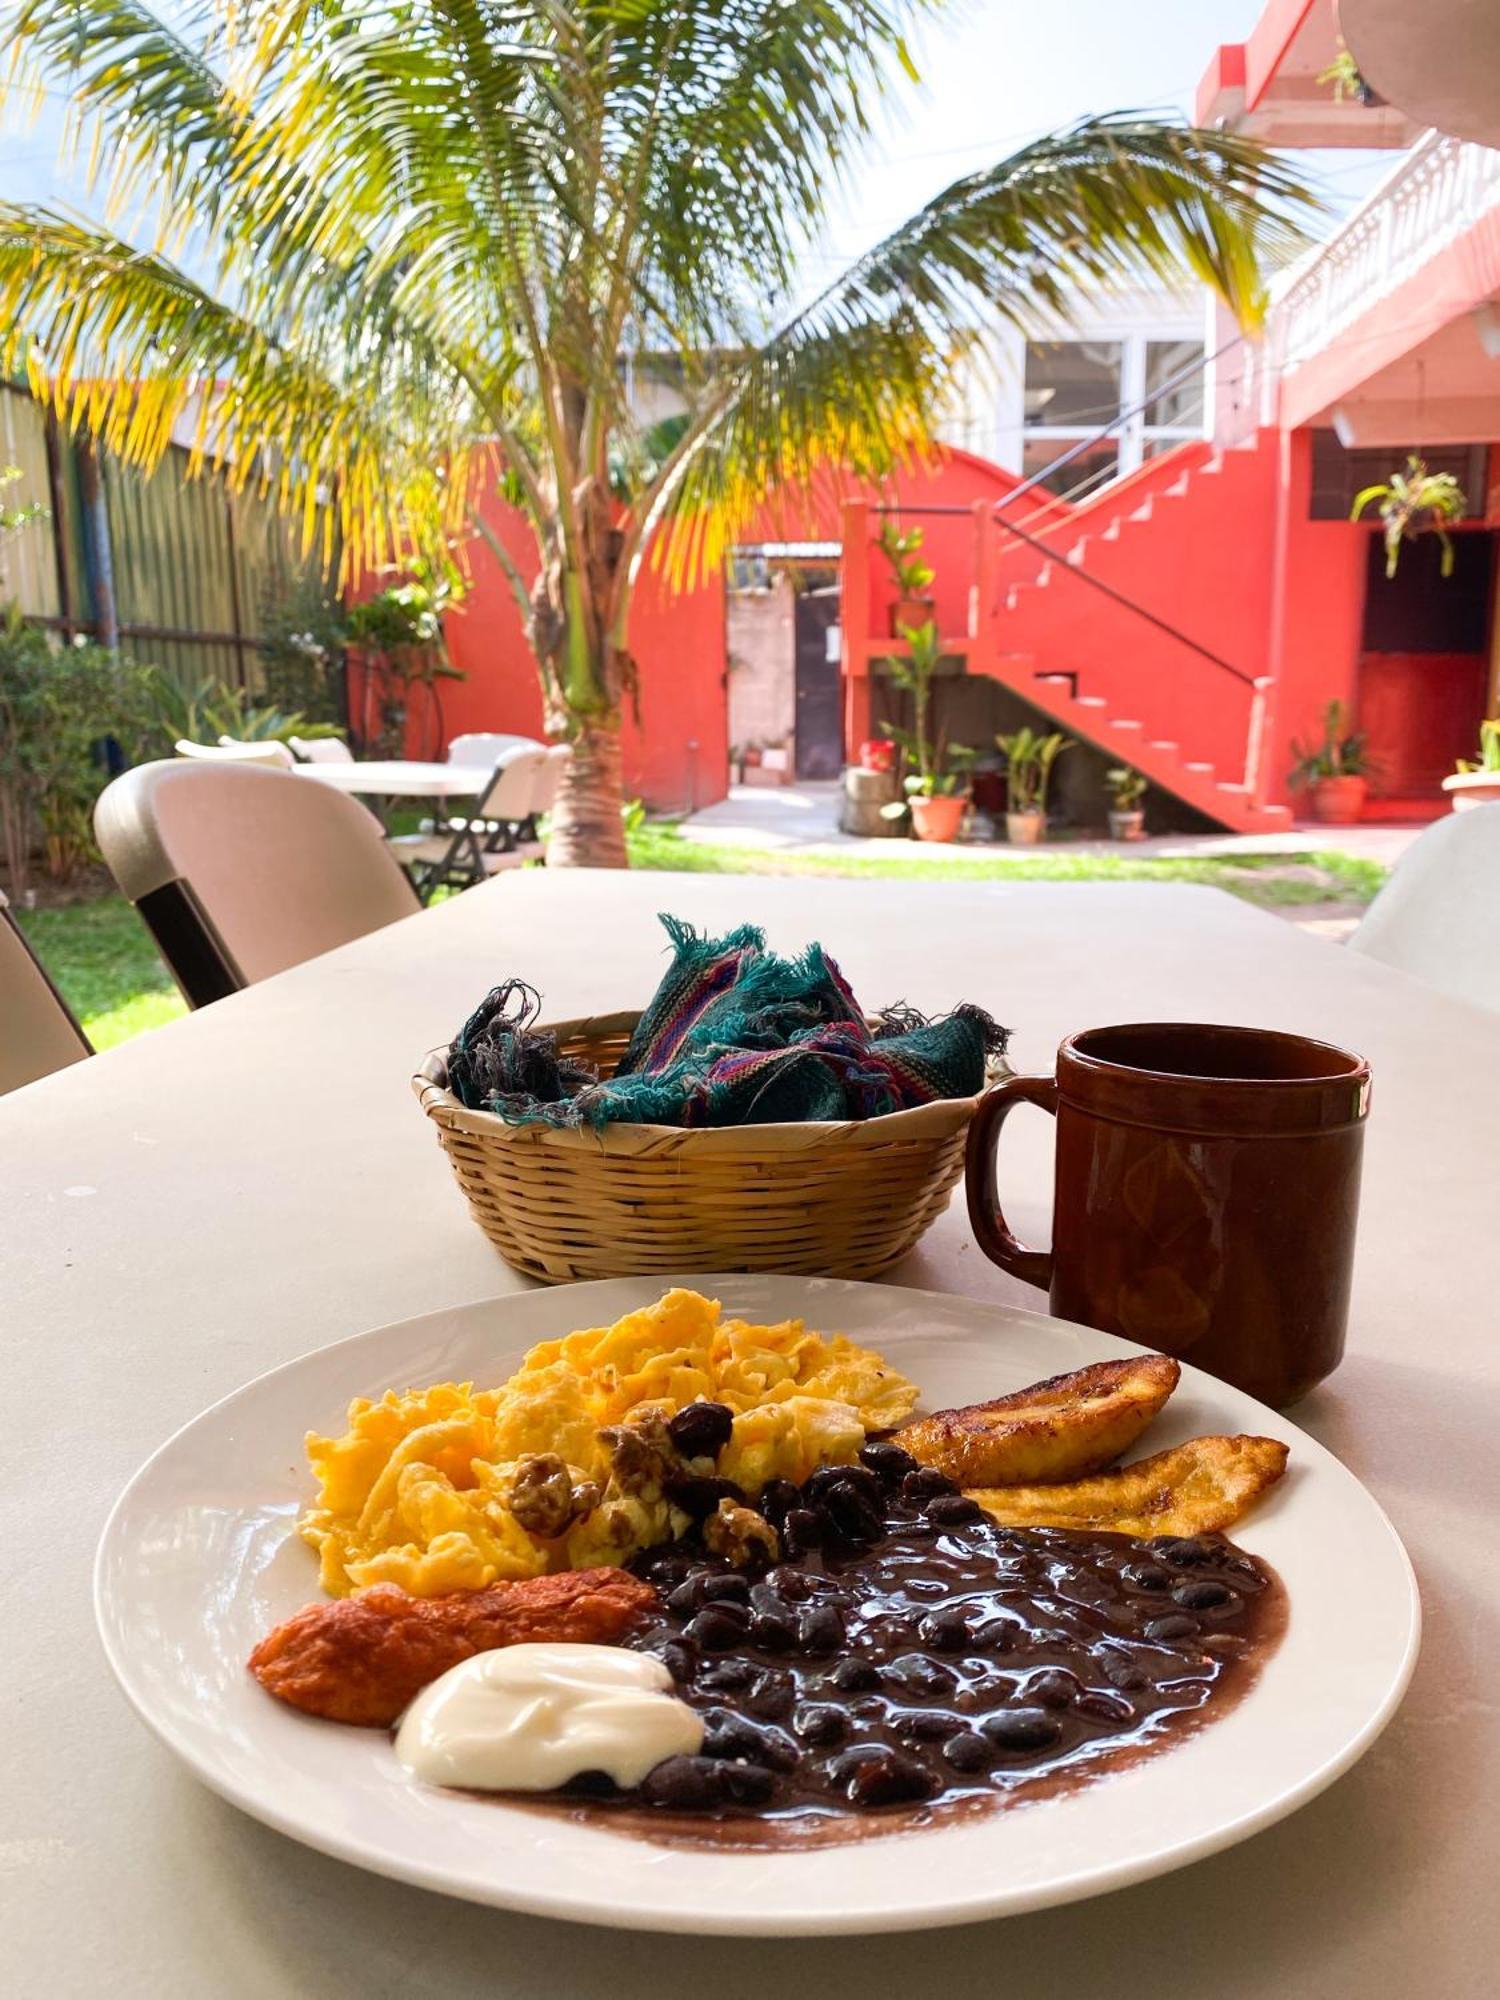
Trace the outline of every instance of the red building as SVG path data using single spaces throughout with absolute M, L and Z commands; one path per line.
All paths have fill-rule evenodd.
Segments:
M 1262 339 L 1241 342 L 1226 322 L 1210 337 L 1209 439 L 1170 446 L 1074 504 L 1034 490 L 1013 501 L 1017 477 L 964 452 L 833 508 L 809 505 L 766 526 L 823 612 L 793 621 L 789 762 L 809 776 L 822 771 L 830 716 L 842 716 L 842 753 L 851 754 L 887 708 L 891 583 L 875 543 L 885 509 L 923 527 L 952 674 L 943 691 L 953 738 L 974 743 L 1022 714 L 1043 715 L 1213 821 L 1250 832 L 1290 822 L 1292 740 L 1315 732 L 1328 701 L 1343 700 L 1371 740 L 1373 817 L 1426 817 L 1444 808 L 1441 782 L 1497 705 L 1496 546 L 1500 499 L 1500 151 L 1417 131 L 1399 110 L 1336 91 L 1321 77 L 1339 50 L 1332 0 L 1271 0 L 1248 41 L 1216 51 L 1198 94 L 1199 123 L 1226 123 L 1282 146 L 1389 146 L 1394 166 L 1372 195 L 1276 283 Z M 718 581 L 675 599 L 654 582 L 641 594 L 631 635 L 642 678 L 642 717 L 627 723 L 627 784 L 654 805 L 682 809 L 723 795 L 731 743 L 725 584 Z M 481 552 L 470 606 L 452 628 L 452 652 L 471 677 L 448 701 L 450 728 L 536 727 L 541 717 L 534 675 L 507 591 Z M 1354 494 L 1402 467 L 1409 451 L 1457 475 L 1469 501 L 1451 577 L 1441 577 L 1435 540 L 1412 541 L 1387 579 L 1376 522 L 1350 523 Z

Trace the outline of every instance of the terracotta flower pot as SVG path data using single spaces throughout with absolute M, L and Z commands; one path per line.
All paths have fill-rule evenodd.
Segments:
M 1139 841 L 1145 836 L 1145 817 L 1143 808 L 1127 810 L 1108 810 L 1108 820 L 1110 835 L 1113 840 L 1121 842 Z
M 962 794 L 929 797 L 912 797 L 908 803 L 916 838 L 930 842 L 951 842 L 957 837 L 967 803 Z
M 1348 825 L 1357 823 L 1361 817 L 1367 793 L 1367 780 L 1356 775 L 1318 779 L 1310 788 L 1310 805 L 1313 818 L 1321 824 Z
M 1045 813 L 1037 810 L 1022 812 L 1007 812 L 1005 816 L 1009 844 L 1035 846 L 1043 840 L 1046 822 Z
M 920 628 L 932 622 L 935 614 L 935 601 L 927 598 L 901 598 L 892 605 L 890 613 L 890 637 L 900 639 L 908 628 Z

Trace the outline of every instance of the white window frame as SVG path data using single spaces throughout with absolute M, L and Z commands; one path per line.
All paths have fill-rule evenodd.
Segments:
M 1096 491 L 1138 470 L 1146 460 L 1148 444 L 1175 444 L 1197 440 L 1207 435 L 1209 400 L 1205 381 L 1202 416 L 1196 425 L 1147 425 L 1141 404 L 1146 394 L 1146 360 L 1148 344 L 1192 341 L 1204 346 L 1201 326 L 1191 329 L 1178 322 L 1161 321 L 1110 326 L 1107 322 L 1063 328 L 1045 344 L 1086 343 L 1115 343 L 1121 348 L 1120 409 L 1135 412 L 1108 434 L 1119 452 L 1115 472 L 1091 491 Z M 1025 357 L 1032 343 L 1028 341 L 1022 351 L 1021 418 L 1021 451 L 1036 442 L 1055 446 L 1054 456 L 1061 456 L 1070 446 L 1098 436 L 1103 420 L 1089 425 L 1054 425 L 1026 423 L 1024 407 Z

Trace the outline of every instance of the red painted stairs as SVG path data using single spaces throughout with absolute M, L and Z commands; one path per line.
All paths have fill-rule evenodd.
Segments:
M 1027 533 L 1046 546 L 1018 539 L 997 522 L 988 620 L 974 661 L 1068 730 L 1145 773 L 1154 783 L 1236 832 L 1278 831 L 1292 824 L 1287 806 L 1268 803 L 1262 744 L 1266 691 L 1273 685 L 1255 651 L 1269 627 L 1274 499 L 1272 441 L 1266 436 L 1223 452 L 1199 443 L 1180 447 L 1076 506 L 1019 518 Z M 1142 610 L 1183 635 L 1161 630 Z

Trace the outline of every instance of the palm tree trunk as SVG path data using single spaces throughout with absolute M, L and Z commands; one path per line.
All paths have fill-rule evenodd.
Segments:
M 552 811 L 547 856 L 548 867 L 624 868 L 628 865 L 622 817 L 623 796 L 621 746 L 618 721 L 582 717 L 573 723 L 572 755 L 565 766 L 561 787 Z

